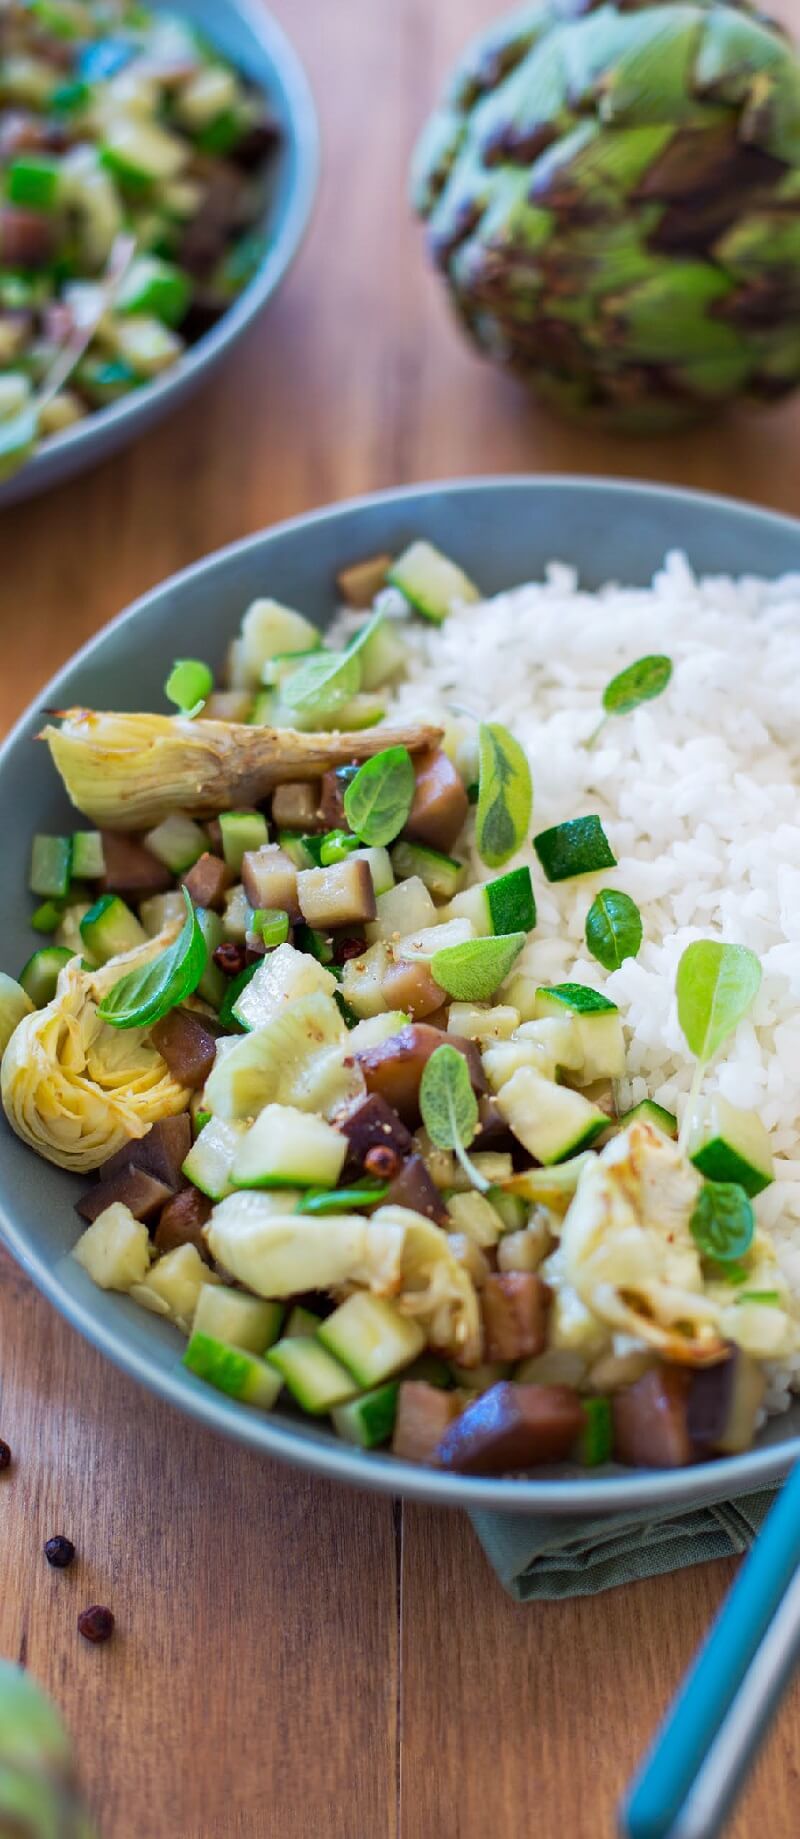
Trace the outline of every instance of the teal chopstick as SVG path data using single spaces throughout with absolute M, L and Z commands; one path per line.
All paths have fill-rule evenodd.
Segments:
M 622 1832 L 632 1839 L 680 1839 L 681 1825 L 679 1817 L 741 1687 L 746 1695 L 746 1677 L 800 1563 L 800 1468 L 795 1468 L 767 1519 L 761 1534 L 742 1568 L 631 1790 L 622 1818 Z M 750 1750 L 745 1757 L 737 1757 L 736 1780 L 741 1780 Z M 713 1839 L 714 1825 L 694 1829 L 706 1839 Z M 760 1729 L 760 1721 L 751 1720 L 753 1747 Z

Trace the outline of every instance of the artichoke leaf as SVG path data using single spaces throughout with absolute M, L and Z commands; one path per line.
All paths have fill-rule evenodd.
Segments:
M 357 733 L 301 734 L 293 730 L 138 713 L 120 714 L 75 709 L 63 712 L 61 728 L 49 725 L 41 732 L 74 806 L 101 828 L 140 830 L 150 828 L 178 808 L 191 816 L 208 816 L 233 807 L 258 804 L 276 785 L 289 781 L 314 779 L 338 765 L 364 760 L 385 748 L 400 745 L 415 753 L 438 744 L 442 731 L 427 724 L 375 728 Z
M 96 1169 L 128 1141 L 144 1136 L 155 1121 L 185 1110 L 191 1094 L 174 1080 L 145 1030 L 130 1029 L 122 1041 L 118 1031 L 98 1019 L 98 1003 L 117 979 L 151 959 L 174 937 L 174 927 L 133 951 L 111 960 L 100 970 L 83 970 L 77 957 L 65 965 L 59 977 L 54 999 L 44 1008 L 24 1017 L 13 1033 L 0 1065 L 0 1096 L 7 1120 L 17 1135 L 45 1159 L 75 1173 Z

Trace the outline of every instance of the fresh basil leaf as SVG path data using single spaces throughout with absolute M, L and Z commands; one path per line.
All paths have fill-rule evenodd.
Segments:
M 459 1001 L 488 1001 L 509 973 L 527 939 L 525 931 L 468 940 L 461 944 L 443 948 L 433 954 L 429 960 L 431 973 L 435 981 L 449 995 Z
M 344 797 L 344 811 L 350 829 L 368 846 L 382 846 L 393 840 L 403 828 L 408 818 L 414 798 L 416 781 L 412 759 L 406 747 L 396 746 L 382 751 L 364 763 L 346 789 Z
M 491 868 L 500 867 L 522 846 L 531 820 L 533 797 L 531 772 L 525 753 L 508 729 L 500 724 L 481 724 L 479 730 L 479 773 L 476 821 L 476 845 L 482 861 Z
M 194 992 L 206 968 L 207 952 L 206 943 L 188 892 L 182 889 L 187 914 L 181 930 L 173 943 L 142 967 L 122 976 L 106 995 L 97 1012 L 100 1019 L 120 1029 L 151 1026 Z
M 165 684 L 165 695 L 185 716 L 194 717 L 199 713 L 212 690 L 214 682 L 213 675 L 208 665 L 198 660 L 186 659 L 176 661 Z
M 285 678 L 281 686 L 281 700 L 288 708 L 319 717 L 333 716 L 338 709 L 360 690 L 361 682 L 361 664 L 358 655 L 352 651 L 343 653 L 323 650 L 314 653 L 301 665 Z
M 426 1065 L 420 1082 L 419 1101 L 422 1120 L 432 1142 L 439 1148 L 453 1151 L 471 1182 L 481 1192 L 487 1192 L 490 1184 L 474 1167 L 466 1152 L 476 1133 L 479 1117 L 478 1104 L 473 1089 L 465 1056 L 451 1045 L 444 1044 L 434 1051 Z
M 723 1264 L 740 1260 L 751 1246 L 755 1229 L 754 1211 L 750 1199 L 739 1184 L 706 1181 L 701 1190 L 690 1221 L 691 1232 L 699 1251 L 705 1256 Z
M 676 985 L 679 1022 L 690 1051 L 704 1065 L 711 1059 L 751 1006 L 759 990 L 762 972 L 758 957 L 747 947 L 702 939 L 689 945 L 683 953 L 678 966 Z
M 607 714 L 622 715 L 629 713 L 646 701 L 654 699 L 663 693 L 671 678 L 673 666 L 669 657 L 658 653 L 641 658 L 616 675 L 607 685 L 602 697 L 603 707 Z
M 642 942 L 643 928 L 641 914 L 635 902 L 625 892 L 603 889 L 594 899 L 587 915 L 585 930 L 586 945 L 593 957 L 608 971 L 616 970 L 628 958 L 636 958 Z

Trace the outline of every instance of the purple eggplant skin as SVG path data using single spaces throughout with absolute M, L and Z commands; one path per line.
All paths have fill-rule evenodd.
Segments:
M 766 1376 L 761 1366 L 740 1349 L 732 1345 L 727 1360 L 693 1373 L 687 1401 L 687 1429 L 693 1447 L 698 1456 L 739 1453 L 751 1447 L 757 1427 L 758 1414 L 766 1387 Z
M 384 1204 L 398 1206 L 412 1210 L 442 1226 L 451 1224 L 447 1209 L 421 1157 L 414 1154 L 405 1160 L 400 1170 L 391 1183 Z
M 358 1100 L 336 1119 L 336 1125 L 348 1142 L 347 1166 L 361 1169 L 370 1150 L 389 1146 L 401 1161 L 413 1152 L 413 1140 L 410 1132 L 391 1105 L 377 1092 Z
M 144 1137 L 130 1141 L 100 1167 L 98 1174 L 101 1182 L 120 1173 L 130 1165 L 144 1170 L 173 1190 L 182 1184 L 182 1165 L 191 1150 L 192 1137 L 189 1113 L 181 1113 L 175 1116 L 156 1121 Z
M 584 1414 L 578 1394 L 566 1386 L 540 1386 L 501 1381 L 468 1406 L 442 1436 L 436 1454 L 437 1467 L 461 1473 L 480 1475 L 503 1475 L 567 1459 L 584 1425 Z
M 128 1207 L 135 1219 L 148 1223 L 156 1218 L 173 1195 L 174 1190 L 145 1171 L 130 1165 L 110 1178 L 93 1185 L 76 1204 L 76 1210 L 86 1221 L 93 1222 L 112 1204 L 120 1203 Z

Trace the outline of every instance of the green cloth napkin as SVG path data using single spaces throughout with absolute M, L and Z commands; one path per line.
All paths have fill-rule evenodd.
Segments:
M 548 1601 L 593 1594 L 699 1563 L 744 1552 L 753 1544 L 777 1492 L 768 1488 L 729 1500 L 723 1497 L 667 1517 L 656 1517 L 650 1508 L 622 1515 L 570 1519 L 476 1511 L 469 1516 L 490 1562 L 505 1589 L 517 1602 Z

